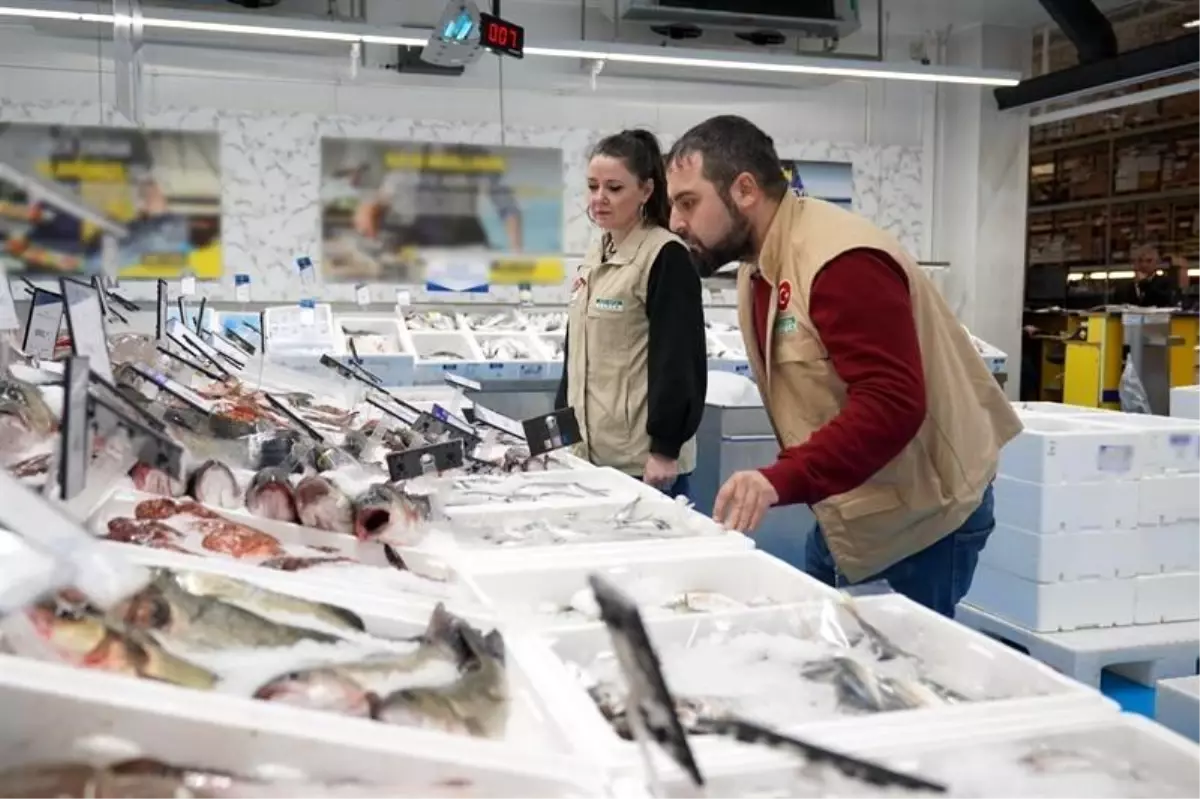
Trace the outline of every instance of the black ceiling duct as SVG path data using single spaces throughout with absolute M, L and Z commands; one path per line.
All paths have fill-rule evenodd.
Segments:
M 1119 53 L 1117 39 L 1111 23 L 1091 0 L 1039 0 L 1044 9 L 1076 48 L 1080 64 L 1086 64 L 1114 57 Z

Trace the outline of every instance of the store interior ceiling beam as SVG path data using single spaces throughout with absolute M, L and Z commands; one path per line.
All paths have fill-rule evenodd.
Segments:
M 1039 0 L 1041 5 L 1075 47 L 1080 64 L 1088 64 L 1114 58 L 1118 53 L 1118 44 L 1113 25 L 1091 0 Z
M 1200 37 L 1189 33 L 1177 38 L 1128 51 L 1106 60 L 1076 66 L 1023 81 L 1019 85 L 995 88 L 994 94 L 1000 109 L 1005 110 L 1079 97 L 1133 83 L 1180 74 L 1200 68 Z
M 853 79 L 881 79 L 986 86 L 1016 86 L 1020 75 L 1012 71 L 968 69 L 925 65 L 915 62 L 883 62 L 759 55 L 744 51 L 702 50 L 637 46 L 618 43 L 534 42 L 524 48 L 527 56 L 659 65 L 714 70 L 822 76 Z M 153 15 L 144 15 L 140 23 L 147 32 L 170 30 L 291 38 L 300 40 L 424 47 L 427 36 L 423 31 L 362 24 L 188 10 L 155 7 Z M 118 22 L 114 14 L 94 13 L 95 5 L 49 0 L 38 1 L 0 0 L 0 18 L 110 24 Z
M 1156 87 L 1080 105 L 1040 113 L 1032 114 L 1029 121 L 1030 125 L 1041 125 L 1113 110 L 1169 97 L 1200 91 L 1200 80 L 1189 80 Z M 1165 124 L 1180 124 L 1177 122 L 1169 122 Z

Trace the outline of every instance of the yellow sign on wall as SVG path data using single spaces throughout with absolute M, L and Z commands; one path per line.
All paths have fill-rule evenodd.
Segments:
M 541 285 L 560 285 L 566 280 L 566 266 L 564 258 L 542 257 L 540 258 L 507 258 L 494 260 L 491 264 L 489 272 L 489 283 L 493 285 L 518 285 L 522 284 Z

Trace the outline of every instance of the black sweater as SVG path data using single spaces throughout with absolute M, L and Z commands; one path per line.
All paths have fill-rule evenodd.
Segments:
M 647 431 L 651 439 L 650 452 L 672 459 L 677 459 L 681 448 L 697 432 L 703 413 L 707 387 L 707 349 L 700 280 L 686 247 L 678 242 L 668 242 L 660 250 L 650 269 L 647 288 L 646 311 L 649 322 L 648 363 L 648 408 Z M 568 393 L 569 335 L 564 344 L 564 368 L 555 403 L 556 408 L 566 408 Z

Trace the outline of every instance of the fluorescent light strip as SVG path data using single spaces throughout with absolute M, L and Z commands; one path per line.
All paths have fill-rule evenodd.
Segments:
M 1200 27 L 1200 19 L 1196 19 L 1186 23 L 1184 23 L 1183 27 L 1188 28 L 1195 28 Z
M 1007 78 L 819 65 L 781 62 L 757 62 L 695 57 L 533 46 L 525 48 L 526 55 L 673 66 L 787 74 L 804 74 L 851 78 L 885 79 L 986 86 L 1015 86 L 1019 80 Z M 428 42 L 423 38 L 366 34 L 299 28 L 289 28 L 143 16 L 141 20 L 142 27 L 208 32 L 267 36 L 348 43 L 363 43 L 402 46 L 423 46 Z M 133 21 L 126 15 L 93 14 L 7 7 L 0 7 L 0 16 L 39 19 L 118 24 L 129 24 Z

